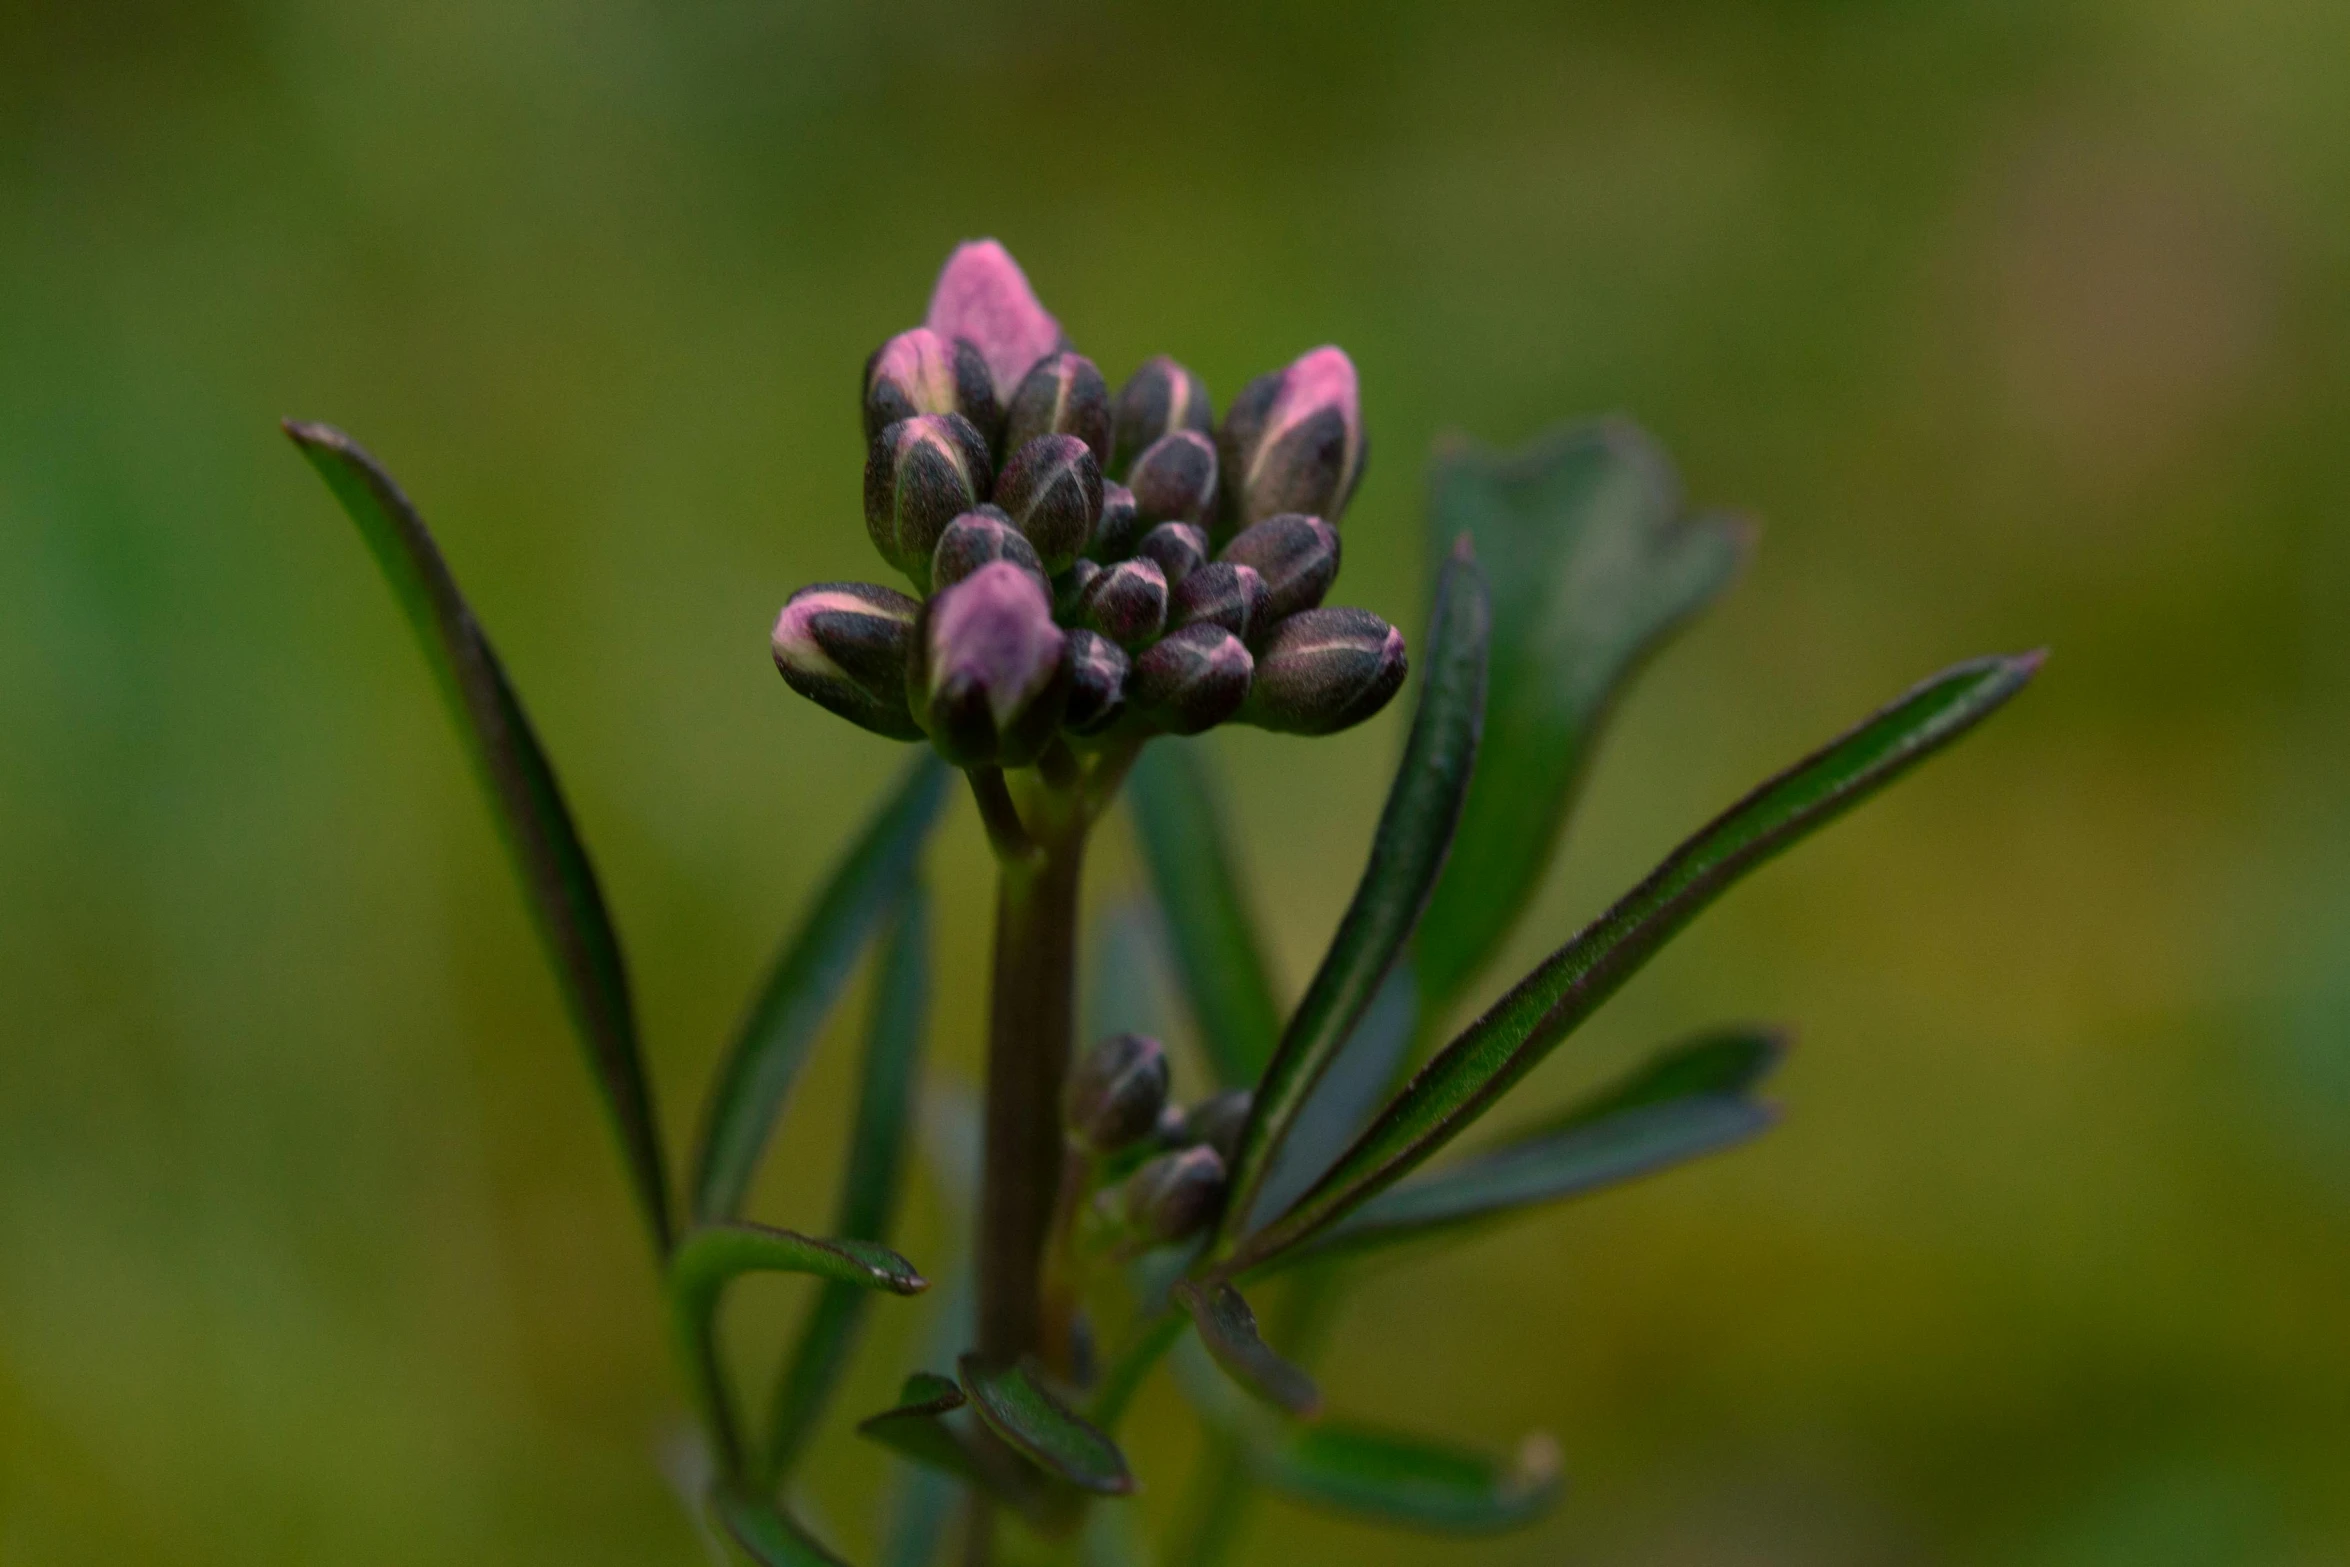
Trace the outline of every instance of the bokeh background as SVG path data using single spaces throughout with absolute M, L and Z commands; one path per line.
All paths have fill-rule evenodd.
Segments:
M 667 1123 L 679 1140 L 742 995 L 898 757 L 786 692 L 762 646 L 775 605 L 805 580 L 868 574 L 851 383 L 870 346 L 914 319 L 952 242 L 996 233 L 1111 378 L 1171 350 L 1218 391 L 1324 340 L 1357 357 L 1375 456 L 1348 525 L 1348 597 L 1418 627 L 1424 454 L 1445 429 L 1513 445 L 1561 417 L 1624 410 L 1671 446 L 1695 498 L 1764 519 L 1749 580 L 1640 682 L 1515 958 L 1530 962 L 1746 783 L 1957 656 L 2052 644 L 2041 684 L 1964 748 L 1737 892 L 1522 1090 L 1548 1104 L 1691 1025 L 1754 1016 L 1799 1024 L 1781 1130 L 1739 1153 L 1373 1276 L 1324 1367 L 1342 1409 L 1490 1445 L 1556 1432 L 1572 1494 L 1533 1535 L 1444 1546 L 1265 1508 L 1248 1562 L 2272 1564 L 2350 1558 L 2350 9 L 2320 0 L 1673 0 L 1657 5 L 909 3 L 0 3 L 0 1563 L 691 1564 L 701 1551 L 661 1471 L 679 1409 L 631 1213 L 497 846 L 408 635 L 351 530 L 274 427 L 282 414 L 341 422 L 394 467 L 430 515 L 560 763 L 629 941 Z M 1344 742 L 1217 741 L 1286 983 L 1300 984 L 1357 871 L 1397 735 L 1393 715 Z M 970 1081 L 985 930 L 985 850 L 961 805 L 934 858 L 945 901 L 936 1078 Z M 857 1002 L 807 1077 L 758 1209 L 809 1224 L 828 1209 Z M 811 1491 L 842 1538 L 869 1536 L 882 1468 L 844 1427 L 887 1397 L 921 1322 L 885 1306 Z M 1153 1518 L 1175 1507 L 1194 1440 L 1162 1388 L 1137 1453 Z M 949 1252 L 960 1196 L 918 1180 L 903 1241 L 917 1260 Z M 750 1292 L 741 1352 L 768 1355 L 794 1293 Z M 1132 847 L 1109 834 L 1094 879 L 1106 900 L 1136 884 Z

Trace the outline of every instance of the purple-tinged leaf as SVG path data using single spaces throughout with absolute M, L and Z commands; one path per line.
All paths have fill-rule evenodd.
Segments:
M 1320 1413 L 1320 1392 L 1307 1372 L 1283 1358 L 1264 1342 L 1249 1303 L 1228 1282 L 1212 1281 L 1204 1285 L 1187 1280 L 1174 1288 L 1174 1299 L 1189 1314 L 1209 1355 L 1236 1383 L 1256 1397 L 1294 1417 L 1311 1418 Z

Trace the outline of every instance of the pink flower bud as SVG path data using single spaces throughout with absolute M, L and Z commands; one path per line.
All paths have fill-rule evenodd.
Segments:
M 875 584 L 832 581 L 800 589 L 785 605 L 770 636 L 774 660 L 787 683 L 797 692 L 868 730 L 896 739 L 917 739 L 922 733 L 908 708 L 905 671 L 920 605 L 906 595 Z
M 1023 765 L 1033 759 L 1058 724 L 1067 693 L 1066 635 L 1054 624 L 1045 586 L 1034 573 L 1006 560 L 984 564 L 926 605 L 908 676 L 926 728 L 939 752 L 957 765 Z
M 1041 307 L 1019 266 L 999 242 L 989 239 L 964 243 L 950 257 L 936 282 L 925 324 L 942 338 L 967 340 L 977 349 L 990 371 L 998 400 L 1007 403 L 1032 365 L 1063 345 L 1060 324 Z
M 986 443 L 974 426 L 959 414 L 922 414 L 886 426 L 871 444 L 865 475 L 864 498 L 869 534 L 882 556 L 925 590 L 938 539 L 953 519 L 985 502 L 992 481 Z
M 1063 434 L 1083 439 L 1099 464 L 1107 458 L 1110 427 L 1107 385 L 1092 361 L 1074 352 L 1059 352 L 1039 361 L 1024 377 L 1010 401 L 1006 415 L 1002 449 L 1010 454 L 1040 435 Z
M 1283 371 L 1251 381 L 1229 411 L 1219 435 L 1228 526 L 1246 527 L 1282 512 L 1300 512 L 1337 523 L 1361 475 L 1366 453 L 1355 368 L 1343 350 L 1326 346 L 1307 353 Z
M 985 362 L 969 343 L 945 339 L 926 328 L 915 328 L 890 339 L 869 358 L 865 371 L 863 413 L 866 438 L 870 443 L 886 425 L 922 414 L 962 413 L 986 436 L 998 428 L 1002 415 Z

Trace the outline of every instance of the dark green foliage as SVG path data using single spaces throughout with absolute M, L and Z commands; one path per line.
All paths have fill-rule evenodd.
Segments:
M 988 1367 L 977 1355 L 964 1355 L 958 1367 L 962 1389 L 990 1430 L 1011 1447 L 1052 1476 L 1082 1490 L 1103 1495 L 1124 1495 L 1135 1487 L 1123 1455 L 1105 1435 L 1067 1408 L 1043 1383 L 1031 1365 Z
M 658 1252 L 670 1250 L 672 1225 L 664 1152 L 642 1059 L 624 960 L 591 862 L 572 822 L 551 768 L 497 658 L 417 512 L 394 482 L 353 439 L 328 425 L 287 421 L 285 428 L 356 524 L 416 631 L 491 805 L 603 1098 Z
M 1162 741 L 1146 748 L 1129 779 L 1128 798 L 1137 834 L 1166 918 L 1187 1002 L 1220 1081 L 1231 1086 L 1253 1084 L 1271 1059 L 1282 1026 L 1251 908 L 1234 866 L 1230 829 L 1223 820 L 1220 794 L 1196 745 Z
M 1370 1522 L 1440 1534 L 1467 1535 L 1501 1532 L 1532 1522 L 1551 1509 L 1561 1492 L 1557 1449 L 1547 1438 L 1531 1437 L 1507 1463 L 1474 1451 L 1411 1436 L 1331 1420 L 1259 1438 L 1246 1444 L 1249 1469 L 1261 1484 L 1293 1500 Z
M 872 933 L 909 892 L 919 854 L 942 801 L 946 769 L 925 750 L 818 894 L 804 923 L 779 956 L 714 1081 L 697 1146 L 693 1190 L 693 1211 L 706 1219 L 739 1213 L 763 1150 L 814 1039 Z
M 1466 531 L 1492 586 L 1493 635 L 1484 765 L 1472 788 L 1448 866 L 1417 937 L 1416 963 L 1425 1005 L 1440 1013 L 1490 960 L 1543 877 L 1603 719 L 1630 675 L 1659 643 L 1729 585 L 1749 551 L 1752 529 L 1736 519 L 1685 515 L 1677 481 L 1649 439 L 1627 423 L 1606 422 L 1560 432 L 1506 457 L 1463 444 L 1439 453 L 1431 486 L 1429 537 L 1433 564 Z
M 1485 693 L 1488 621 L 1486 587 L 1464 539 L 1438 581 L 1421 704 L 1353 900 L 1260 1080 L 1234 1168 L 1226 1233 L 1240 1229 L 1280 1147 L 1311 1093 L 1352 1033 L 1413 930 L 1443 863 L 1476 760 Z

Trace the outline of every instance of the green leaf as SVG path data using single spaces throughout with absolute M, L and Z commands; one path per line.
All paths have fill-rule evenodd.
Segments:
M 1323 1075 L 1349 1039 L 1412 932 L 1445 860 L 1475 764 L 1485 696 L 1488 620 L 1486 586 L 1464 536 L 1439 578 L 1427 644 L 1420 703 L 1355 896 L 1255 1092 L 1232 1177 L 1224 1227 L 1227 1237 L 1244 1227 L 1279 1150 Z
M 845 1177 L 833 1228 L 836 1234 L 865 1242 L 886 1240 L 901 1189 L 914 1077 L 926 1031 L 929 1002 L 929 918 L 926 891 L 917 878 L 888 930 L 874 980 L 874 999 L 863 1058 L 863 1076 Z M 769 1423 L 770 1436 L 761 1472 L 770 1491 L 799 1455 L 846 1367 L 871 1297 L 868 1291 L 852 1285 L 828 1284 L 819 1292 L 780 1375 Z
M 1352 1141 L 1393 1093 L 1417 1033 L 1420 1015 L 1411 964 L 1394 966 L 1330 1068 L 1306 1102 L 1252 1205 L 1252 1226 L 1279 1213 L 1304 1192 Z
M 1175 1288 L 1174 1296 L 1192 1318 L 1202 1344 L 1219 1367 L 1245 1390 L 1272 1406 L 1298 1418 L 1312 1418 L 1320 1411 L 1320 1393 L 1309 1374 L 1280 1356 L 1264 1342 L 1251 1306 L 1230 1283 L 1215 1280 L 1204 1286 L 1188 1280 Z
M 917 1294 L 929 1286 L 906 1260 L 884 1245 L 852 1239 L 820 1239 L 739 1220 L 702 1226 L 684 1236 L 672 1256 L 666 1284 L 672 1328 L 679 1353 L 718 1450 L 722 1473 L 731 1480 L 741 1475 L 744 1453 L 716 1342 L 715 1315 L 725 1286 L 743 1273 L 764 1271 L 804 1274 L 835 1283 L 905 1295 Z
M 594 872 L 545 755 L 491 645 L 476 621 L 420 516 L 392 479 L 345 433 L 321 424 L 287 421 L 284 428 L 356 524 L 419 638 L 491 806 L 623 1152 L 636 1196 L 660 1254 L 667 1256 L 673 1237 L 665 1158 L 641 1053 L 623 955 Z
M 1557 1447 L 1547 1436 L 1530 1436 L 1510 1461 L 1416 1437 L 1331 1421 L 1289 1430 L 1277 1439 L 1250 1443 L 1251 1470 L 1261 1483 L 1290 1499 L 1366 1521 L 1445 1534 L 1494 1534 L 1533 1522 L 1552 1508 L 1561 1492 Z
M 1205 1049 L 1223 1087 L 1253 1086 L 1270 1060 L 1280 1031 L 1280 1014 L 1254 920 L 1241 885 L 1213 771 L 1197 742 L 1163 739 L 1144 747 L 1125 792 L 1142 851 L 1167 922 L 1186 998 Z
M 1429 538 L 1436 559 L 1467 531 L 1492 584 L 1493 645 L 1482 755 L 1449 863 L 1424 920 L 1413 953 L 1426 1006 L 1440 1016 L 1501 946 L 1544 875 L 1603 722 L 1617 693 L 1648 655 L 1731 583 L 1749 552 L 1753 529 L 1739 519 L 1685 515 L 1678 484 L 1660 450 L 1630 423 L 1610 421 L 1553 432 L 1517 454 L 1502 455 L 1464 444 L 1440 453 L 1433 474 Z
M 1751 1093 L 1784 1054 L 1784 1036 L 1766 1030 L 1736 1029 L 1710 1034 L 1666 1052 L 1611 1089 L 1471 1159 L 1403 1181 L 1366 1202 L 1312 1242 L 1283 1254 L 1280 1263 L 1377 1248 L 1576 1196 L 1729 1147 L 1767 1129 L 1776 1116 Z
M 857 1428 L 859 1434 L 886 1447 L 914 1463 L 985 1487 L 992 1483 L 972 1451 L 944 1421 L 945 1416 L 966 1406 L 965 1394 L 953 1380 L 932 1373 L 916 1371 L 907 1377 L 901 1389 L 899 1405 L 864 1419 Z
M 1551 956 L 1434 1058 L 1322 1178 L 1280 1217 L 1248 1238 L 1224 1271 L 1235 1277 L 1311 1237 L 1418 1167 L 1489 1108 L 1695 916 L 1749 871 L 1847 810 L 1962 734 L 2019 691 L 2039 665 L 2041 654 L 1971 660 L 1932 678 L 1809 758 L 1759 787 L 1685 843 L 1633 891 Z
M 772 1504 L 746 1496 L 729 1487 L 722 1486 L 713 1491 L 712 1502 L 720 1520 L 733 1540 L 762 1567 L 846 1567 L 846 1563 L 813 1539 L 795 1521 Z
M 693 1211 L 704 1220 L 729 1218 L 739 1213 L 758 1163 L 806 1055 L 870 936 L 906 894 L 923 844 L 938 814 L 947 768 L 933 753 L 924 750 L 868 825 L 816 899 L 803 924 L 779 957 L 717 1076 L 705 1108 L 693 1179 Z
M 1122 1496 L 1135 1488 L 1122 1453 L 1108 1437 L 1070 1410 L 1044 1386 L 1031 1364 L 990 1367 L 977 1354 L 966 1354 L 959 1363 L 960 1382 L 978 1415 L 1005 1443 L 1050 1475 L 1090 1493 Z

